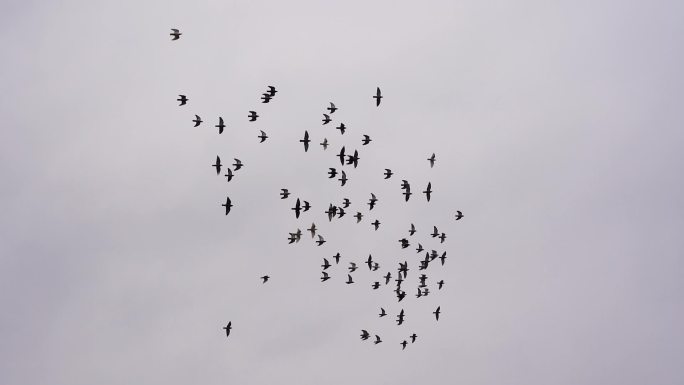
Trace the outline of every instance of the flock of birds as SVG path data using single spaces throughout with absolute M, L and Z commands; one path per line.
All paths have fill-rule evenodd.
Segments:
M 416 298 L 426 297 L 431 293 L 426 272 L 434 261 L 439 259 L 439 266 L 444 267 L 447 257 L 447 251 L 438 252 L 436 249 L 426 250 L 421 242 L 414 242 L 416 254 L 425 256 L 418 260 L 417 271 L 417 285 L 413 288 Z M 384 286 L 391 287 L 398 303 L 402 302 L 408 294 L 408 281 L 409 263 L 406 261 L 398 263 L 395 269 L 388 269 L 386 274 L 378 273 L 378 278 L 370 285 L 372 290 L 377 290 Z M 339 185 L 344 187 L 348 180 L 347 172 L 343 167 L 357 168 L 361 159 L 358 150 L 348 151 L 343 145 L 335 157 L 339 160 L 339 167 L 328 167 L 328 179 L 338 178 Z M 288 188 L 282 188 L 279 194 L 282 200 L 290 199 L 295 202 L 291 208 L 296 219 L 312 209 L 312 204 L 301 198 L 290 198 L 291 193 Z M 343 218 L 353 203 L 348 198 L 344 198 L 341 204 L 330 203 L 324 213 L 330 222 Z M 239 159 L 235 158 L 231 168 L 222 163 L 220 156 L 216 156 L 215 163 L 211 165 L 219 176 L 222 172 L 229 183 L 233 178 L 234 173 L 242 169 L 244 165 Z M 320 281 L 324 283 L 332 278 L 331 274 L 333 270 L 338 269 L 342 257 L 339 252 L 331 257 L 334 264 L 326 257 L 322 258 Z M 412 222 L 408 229 L 408 236 L 397 240 L 402 250 L 409 248 L 418 231 Z M 314 222 L 307 230 L 318 247 L 323 245 L 326 241 Z M 353 273 L 359 268 L 356 262 L 348 261 L 348 266 L 341 275 L 346 275 L 346 285 L 355 284 Z M 332 117 L 338 109 L 332 101 L 323 113 L 322 126 L 327 125 L 333 121 Z M 446 232 L 440 232 L 437 226 L 432 226 L 432 232 L 425 232 L 441 245 L 447 240 Z M 270 103 L 278 92 L 274 86 L 268 86 L 265 92 L 261 94 L 261 103 Z M 406 203 L 413 194 L 410 183 L 403 179 L 400 186 L 403 197 Z M 380 336 L 362 328 L 360 337 L 364 342 L 374 336 L 373 343 L 378 344 L 383 342 Z M 364 263 L 371 272 L 379 271 L 381 267 L 380 262 L 369 255 Z M 288 244 L 300 243 L 303 233 L 301 229 L 289 233 L 287 240 Z M 370 194 L 366 216 L 375 208 L 380 200 L 374 193 Z M 306 129 L 300 142 L 305 153 L 309 151 L 311 139 Z M 399 343 L 403 351 L 409 343 L 415 343 L 417 336 L 415 332 Z M 396 325 L 402 325 L 408 316 L 403 307 L 396 316 Z M 432 183 L 428 182 L 422 193 L 429 203 L 433 192 Z M 226 216 L 230 214 L 233 204 L 228 195 L 222 204 Z M 373 97 L 376 107 L 380 107 L 383 96 L 378 86 Z M 218 122 L 215 126 L 221 135 L 226 127 L 222 117 L 218 117 Z M 247 117 L 250 122 L 256 122 L 260 115 L 255 111 L 249 111 Z M 354 218 L 357 224 L 363 221 L 364 212 L 355 210 Z M 181 93 L 178 97 L 179 106 L 185 106 L 190 99 Z M 430 168 L 434 168 L 437 158 L 433 152 L 427 159 Z M 395 173 L 390 169 L 384 169 L 383 180 L 391 179 Z M 230 336 L 232 329 L 232 320 L 223 327 L 226 337 Z M 362 146 L 367 146 L 373 140 L 365 133 L 361 142 Z M 381 222 L 377 219 L 369 223 L 376 232 L 380 228 Z M 440 319 L 441 305 L 432 312 L 436 322 Z M 443 279 L 434 282 L 437 291 L 442 290 L 445 283 Z M 258 140 L 262 143 L 268 139 L 268 135 L 261 129 Z M 172 40 L 178 40 L 181 35 L 178 29 L 172 29 Z M 325 137 L 320 144 L 324 152 L 331 144 Z M 343 136 L 347 129 L 344 123 L 340 123 L 336 128 Z M 204 122 L 199 115 L 195 115 L 194 127 L 198 127 Z M 389 314 L 380 306 L 378 317 L 385 317 Z M 270 275 L 260 276 L 263 285 L 269 281 Z M 460 220 L 464 216 L 461 211 L 456 211 L 455 220 Z

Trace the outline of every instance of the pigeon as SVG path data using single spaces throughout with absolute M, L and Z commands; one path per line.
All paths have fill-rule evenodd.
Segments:
M 375 206 L 378 200 L 375 195 L 376 194 L 371 193 L 371 199 L 370 199 L 368 204 L 369 206 L 369 210 L 372 210 Z
M 290 194 L 288 190 L 289 189 L 282 188 L 281 191 L 280 196 L 281 194 L 281 199 L 287 199 Z
M 382 341 L 378 335 L 375 335 L 375 339 L 374 344 L 378 344 L 382 342 Z
M 224 327 L 223 328 L 226 332 L 226 336 L 227 338 L 230 334 L 232 327 L 232 322 L 229 321 L 227 325 Z
M 389 179 L 393 174 L 391 170 L 389 169 L 385 169 L 384 178 L 385 179 Z
M 410 236 L 414 235 L 416 231 L 415 227 L 413 223 L 411 223 L 411 228 L 410 226 L 409 234 Z
M 407 345 L 407 341 L 405 340 L 404 340 L 400 343 L 402 346 L 402 350 L 404 350 L 405 349 Z
M 323 142 L 320 143 L 320 145 L 324 148 L 322 149 L 327 150 L 328 145 L 328 141 L 327 138 L 324 138 Z
M 433 153 L 430 158 L 426 159 L 429 161 L 431 169 L 433 166 L 434 168 L 434 164 L 436 160 L 435 155 L 434 153 Z
M 345 135 L 344 134 L 346 130 L 346 127 L 344 123 L 342 123 L 335 129 L 339 130 L 341 135 Z
M 335 253 L 337 254 L 332 257 L 335 259 L 335 263 L 338 264 L 339 264 L 339 261 L 341 257 L 340 253 L 338 252 L 339 253 Z
M 276 91 L 275 87 L 271 86 L 268 86 L 268 89 L 270 90 L 267 91 L 271 97 L 275 96 Z
M 264 131 L 262 130 L 260 130 L 261 133 L 262 134 L 257 137 L 260 139 L 260 143 L 263 143 L 268 137 Z
M 263 282 L 261 283 L 266 283 L 269 279 L 270 277 L 267 275 L 263 275 L 265 276 L 259 277 L 261 278 Z
M 235 162 L 233 165 L 234 167 L 234 171 L 236 171 L 242 168 L 243 167 L 243 163 L 239 160 L 240 159 L 234 158 Z
M 172 33 L 170 33 L 170 36 L 172 36 L 172 41 L 174 40 L 178 40 L 182 34 L 183 33 L 180 33 L 178 29 L 172 28 Z
M 350 284 L 354 283 L 350 274 L 348 274 L 348 281 L 347 279 L 346 284 Z
M 357 219 L 357 223 L 359 223 L 361 220 L 363 216 L 361 212 L 356 212 L 358 213 L 353 216 Z
M 362 145 L 367 145 L 372 141 L 369 136 L 364 134 L 363 136 L 364 138 L 362 140 Z
M 231 210 L 231 209 L 233 206 L 231 201 L 229 197 L 226 198 L 226 203 L 221 205 L 224 207 L 225 207 L 225 215 L 228 215 Z
M 426 196 L 428 202 L 430 201 L 431 193 L 432 193 L 431 186 L 431 182 L 429 182 L 425 191 L 422 192 L 427 195 Z
M 322 115 L 324 115 L 324 119 L 322 119 L 323 123 L 321 124 L 325 125 L 328 124 L 331 120 L 329 116 L 330 115 L 324 114 Z
M 379 227 L 379 226 L 381 223 L 380 224 L 379 220 L 376 219 L 375 221 L 370 224 L 373 226 L 374 226 L 374 230 L 377 231 Z
M 317 229 L 315 223 L 312 223 L 311 227 L 308 229 L 306 230 L 309 231 L 311 234 L 312 239 L 315 235 Z
M 376 99 L 376 106 L 379 106 L 382 98 L 381 92 L 379 87 L 377 87 L 376 91 L 376 95 L 373 96 L 374 99 Z
M 219 135 L 220 134 L 222 134 L 224 130 L 225 126 L 224 122 L 222 117 L 219 117 L 219 123 L 214 127 L 218 128 Z
M 438 306 L 436 310 L 432 313 L 435 315 L 436 319 L 437 322 L 439 320 L 440 310 L 440 306 Z
M 457 212 L 456 217 L 455 215 L 457 221 L 461 219 L 462 217 L 463 219 L 464 214 L 463 216 L 462 212 L 457 210 Z
M 189 99 L 185 96 L 187 95 L 179 95 L 179 99 L 178 97 L 177 101 L 180 102 L 179 106 L 182 106 L 186 104 Z
M 322 270 L 326 270 L 331 266 L 329 262 L 326 258 L 323 258 L 324 263 L 320 266 L 324 269 Z
M 340 179 L 337 180 L 341 182 L 341 186 L 345 186 L 346 183 L 348 179 L 347 180 L 346 174 L 344 170 L 341 171 L 342 174 Z
M 195 122 L 194 127 L 198 127 L 203 121 L 202 120 L 199 116 L 200 115 L 195 115 L 195 119 L 193 120 L 194 124 Z
M 259 115 L 254 111 L 249 111 L 249 116 L 248 114 L 249 121 L 256 121 Z
M 331 115 L 332 114 L 338 109 L 334 104 L 335 103 L 330 102 L 330 107 L 327 108 L 327 109 Z
M 320 246 L 326 242 L 324 238 L 320 235 L 318 235 L 318 240 L 316 242 L 318 247 L 319 246 Z
M 441 280 L 437 282 L 438 286 L 438 290 L 441 290 L 444 284 L 444 280 Z
M 370 336 L 370 335 L 366 330 L 362 330 L 361 339 L 363 340 L 367 340 Z
M 305 153 L 306 151 L 307 153 L 309 146 L 309 141 L 310 143 L 308 131 L 305 131 L 305 134 L 303 139 L 299 140 L 300 142 L 304 144 Z
M 322 272 L 323 276 L 321 278 L 321 282 L 324 282 L 331 278 L 330 277 L 327 272 L 323 271 L 325 272 Z
M 231 181 L 233 177 L 233 173 L 231 169 L 227 167 L 226 168 L 226 174 L 224 175 L 227 179 L 227 182 L 229 182 Z
M 221 170 L 222 165 L 219 156 L 216 157 L 216 162 L 211 166 L 214 167 L 216 169 L 217 175 L 219 175 Z

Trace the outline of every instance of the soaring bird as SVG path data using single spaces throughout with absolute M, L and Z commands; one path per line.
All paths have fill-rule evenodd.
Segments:
M 199 116 L 200 115 L 195 115 L 195 119 L 193 120 L 194 124 L 195 122 L 194 127 L 198 127 L 203 121 L 202 120 Z
M 281 198 L 282 199 L 287 199 L 290 194 L 288 190 L 289 189 L 281 189 L 281 194 L 280 192 Z
M 439 320 L 440 310 L 440 306 L 438 306 L 436 310 L 432 313 L 435 315 L 437 321 Z
M 379 87 L 377 87 L 376 91 L 376 95 L 373 96 L 374 99 L 376 99 L 376 106 L 379 106 L 382 98 L 381 92 Z
M 362 330 L 361 339 L 363 340 L 367 340 L 370 336 L 370 335 L 367 330 Z
M 187 95 L 179 95 L 179 99 L 178 97 L 177 101 L 180 102 L 179 106 L 182 106 L 186 104 L 189 99 L 185 96 Z
M 435 153 L 433 153 L 427 160 L 429 161 L 431 169 L 433 167 L 436 160 Z
M 366 145 L 370 143 L 372 141 L 369 136 L 364 134 L 363 136 L 364 138 L 362 140 L 362 145 Z
M 231 201 L 229 197 L 226 198 L 226 203 L 222 204 L 223 207 L 225 207 L 225 215 L 228 215 L 231 210 L 231 209 L 233 206 Z
M 324 271 L 322 272 L 323 276 L 321 278 L 321 282 L 324 282 L 331 278 L 330 277 L 327 272 Z
M 315 236 L 317 228 L 316 227 L 315 223 L 312 223 L 311 227 L 308 229 L 306 230 L 309 231 L 311 234 L 312 239 Z
M 425 191 L 422 192 L 425 194 L 426 194 L 427 201 L 429 202 L 431 197 L 432 190 L 431 189 L 431 182 L 429 182 Z
M 324 138 L 323 142 L 320 143 L 320 145 L 324 148 L 322 149 L 327 150 L 328 145 L 328 141 L 327 138 Z
M 321 124 L 325 125 L 328 124 L 331 120 L 328 114 L 322 114 L 324 115 L 324 119 L 322 119 L 323 123 Z
M 219 123 L 214 127 L 218 128 L 219 134 L 222 134 L 225 127 L 225 125 L 222 117 L 219 117 Z
M 338 109 L 334 104 L 335 103 L 330 102 L 330 106 L 327 109 L 331 115 L 333 113 Z
M 270 277 L 267 275 L 263 275 L 265 276 L 259 277 L 261 278 L 263 282 L 261 283 L 266 283 L 269 279 Z
M 224 175 L 227 179 L 227 182 L 229 182 L 231 181 L 233 177 L 233 173 L 231 169 L 227 167 L 226 168 L 226 174 Z
M 260 143 L 263 143 L 268 137 L 264 131 L 262 130 L 260 130 L 261 133 L 262 134 L 257 137 L 260 139 Z
M 248 114 L 249 121 L 256 121 L 259 115 L 254 111 L 249 111 L 249 116 Z
M 230 334 L 232 327 L 232 323 L 230 320 L 227 325 L 224 327 L 223 328 L 226 332 L 226 336 L 227 338 Z
M 222 166 L 219 155 L 218 157 L 217 155 L 215 164 L 212 165 L 216 170 L 218 176 L 220 173 L 220 171 Z
M 391 170 L 389 169 L 385 169 L 384 178 L 385 179 L 389 179 L 393 174 Z
M 233 164 L 234 168 L 234 171 L 236 171 L 242 168 L 243 167 L 243 163 L 239 160 L 240 159 L 234 158 L 235 163 Z
M 299 140 L 300 142 L 304 144 L 304 147 L 306 153 L 308 150 L 310 141 L 308 131 L 305 131 L 305 134 L 303 139 Z
M 320 246 L 326 242 L 324 238 L 320 235 L 318 235 L 318 240 L 316 242 L 318 247 L 319 246 Z
M 462 212 L 457 210 L 457 213 L 455 217 L 456 217 L 456 220 L 461 220 L 459 219 L 463 218 L 464 214 L 463 216 Z
M 346 127 L 344 123 L 342 123 L 337 127 L 335 128 L 340 131 L 341 135 L 345 135 L 344 134 L 346 130 Z
M 182 34 L 183 33 L 180 33 L 178 29 L 172 28 L 172 33 L 170 33 L 170 36 L 172 36 L 172 40 L 178 40 Z

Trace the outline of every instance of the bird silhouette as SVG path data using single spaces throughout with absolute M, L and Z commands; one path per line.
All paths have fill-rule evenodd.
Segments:
M 330 102 L 330 106 L 327 109 L 331 115 L 332 114 L 338 109 L 334 104 L 335 103 Z
M 367 330 L 362 330 L 361 339 L 363 340 L 367 340 L 370 336 L 370 335 Z
M 415 227 L 413 223 L 411 223 L 409 233 L 410 236 L 413 236 L 414 235 L 416 231 Z
M 351 262 L 350 261 L 350 266 L 348 268 L 349 272 L 352 273 L 358 269 L 357 265 L 355 264 L 357 263 Z
M 340 162 L 343 166 L 345 163 L 344 164 L 345 156 L 345 147 L 343 146 L 340 151 L 338 155 L 339 160 L 340 158 Z
M 327 259 L 325 258 L 323 258 L 324 263 L 320 266 L 324 269 L 322 270 L 327 270 L 331 265 Z
M 422 192 L 425 194 L 426 194 L 426 198 L 429 203 L 430 200 L 432 191 L 431 187 L 431 183 L 429 182 L 425 191 Z
M 389 169 L 385 169 L 384 178 L 385 179 L 389 179 L 393 174 L 391 170 Z
M 220 134 L 222 134 L 224 130 L 225 126 L 224 122 L 222 117 L 219 117 L 219 123 L 214 127 L 218 128 L 219 135 Z
M 321 278 L 321 282 L 324 282 L 331 278 L 330 277 L 327 272 L 323 271 L 322 274 L 323 276 Z
M 212 164 L 212 168 L 213 166 L 216 170 L 218 176 L 219 175 L 221 170 L 221 168 L 222 166 L 219 155 L 218 157 L 217 155 L 215 164 Z
M 179 106 L 182 106 L 186 104 L 189 99 L 185 96 L 187 95 L 179 95 L 179 99 L 178 97 L 177 101 L 180 102 Z
M 362 219 L 363 216 L 361 212 L 357 212 L 354 216 L 357 220 L 357 223 L 359 223 Z
M 312 239 L 315 236 L 316 232 L 316 227 L 315 223 L 312 223 L 311 227 L 308 229 L 306 230 L 309 231 L 311 234 Z
M 322 149 L 327 150 L 328 145 L 328 141 L 327 138 L 324 138 L 323 142 L 320 143 L 320 145 L 324 148 Z
M 275 93 L 278 92 L 275 88 L 276 87 L 270 86 L 268 86 L 268 91 L 267 91 L 271 97 L 275 96 Z
M 178 40 L 182 34 L 183 33 L 180 33 L 178 29 L 172 28 L 172 33 L 170 33 L 170 36 L 172 36 L 172 40 Z
M 333 256 L 334 259 L 336 264 L 339 264 L 339 261 L 341 257 L 340 253 L 338 252 L 339 253 L 335 253 L 337 254 Z
M 348 198 L 343 198 L 343 202 L 342 204 L 344 208 L 348 208 L 350 206 L 351 202 Z
M 270 277 L 267 275 L 265 275 L 259 278 L 262 279 L 262 283 L 266 283 L 268 281 Z
M 373 97 L 375 100 L 376 98 L 376 106 L 379 106 L 383 97 L 381 94 L 380 88 L 378 87 L 377 86 L 376 93 Z
M 289 189 L 282 188 L 281 191 L 280 196 L 281 194 L 281 199 L 287 199 L 290 194 L 288 190 Z
M 464 214 L 463 216 L 462 212 L 457 210 L 457 212 L 456 217 L 455 215 L 457 221 L 461 219 L 462 217 L 463 219 Z
M 400 343 L 402 346 L 402 350 L 404 350 L 405 349 L 407 345 L 407 341 L 405 340 L 404 340 Z
M 346 284 L 352 284 L 354 283 L 352 278 L 350 274 L 348 274 L 348 281 L 347 279 Z
M 344 134 L 346 130 L 346 127 L 344 123 L 340 123 L 340 125 L 335 129 L 339 130 L 341 135 L 345 135 Z
M 346 183 L 348 179 L 347 180 L 346 174 L 344 170 L 342 170 L 341 173 L 341 178 L 337 180 L 341 182 L 341 186 L 345 186 Z
M 249 116 L 248 114 L 249 121 L 256 121 L 259 115 L 254 111 L 249 111 Z
M 235 163 L 233 163 L 234 171 L 238 171 L 239 170 L 243 167 L 243 164 L 240 159 L 234 158 Z
M 222 204 L 223 207 L 225 207 L 225 215 L 227 215 L 230 213 L 231 209 L 233 206 L 230 198 L 228 196 L 226 199 L 226 203 Z
M 381 307 L 381 314 L 380 312 L 379 317 L 383 317 L 387 315 L 387 314 L 384 308 Z
M 372 141 L 369 136 L 364 134 L 363 136 L 364 138 L 362 140 L 362 145 L 367 145 Z
M 268 137 L 264 131 L 262 130 L 260 130 L 261 133 L 262 134 L 257 137 L 260 139 L 260 143 L 263 143 Z
M 375 221 L 370 224 L 373 226 L 374 226 L 374 230 L 377 231 L 379 227 L 380 223 L 381 224 L 379 220 L 376 219 Z
M 231 181 L 233 177 L 233 173 L 231 169 L 227 167 L 226 168 L 226 174 L 224 175 L 227 179 L 227 182 L 229 182 Z
M 434 152 L 427 160 L 429 161 L 431 169 L 433 166 L 434 168 L 434 166 L 436 159 Z
M 378 335 L 375 335 L 375 339 L 374 344 L 378 344 L 382 342 L 382 341 Z
M 324 115 L 324 119 L 322 119 L 323 125 L 324 125 L 328 124 L 331 120 L 328 114 L 322 114 Z
M 439 320 L 440 312 L 440 306 L 438 306 L 436 310 L 433 313 L 435 316 L 437 322 Z
M 416 339 L 417 335 L 414 333 L 410 336 L 411 340 L 411 343 L 414 343 Z
M 203 121 L 202 120 L 199 116 L 200 115 L 195 115 L 195 119 L 193 120 L 194 124 L 195 122 L 194 127 L 198 127 Z
M 317 242 L 316 240 L 317 246 L 321 246 L 322 245 L 326 242 L 324 238 L 320 235 L 318 235 L 318 239 Z
M 229 336 L 232 329 L 232 323 L 230 320 L 227 325 L 223 327 L 226 333 L 226 337 L 228 337 Z
M 262 103 L 269 103 L 272 98 L 272 96 L 268 93 L 263 93 L 261 97 Z
M 369 206 L 369 211 L 373 209 L 378 201 L 374 193 L 371 193 L 371 197 L 368 204 Z
M 303 139 L 299 140 L 300 142 L 304 144 L 305 153 L 306 152 L 307 152 L 309 147 L 309 143 L 310 143 L 308 131 L 305 131 L 305 134 Z
M 440 243 L 444 243 L 445 239 L 446 239 L 446 235 L 445 233 L 441 233 L 440 237 L 439 235 Z
M 441 290 L 444 284 L 444 280 L 441 280 L 437 282 L 438 286 L 438 290 Z

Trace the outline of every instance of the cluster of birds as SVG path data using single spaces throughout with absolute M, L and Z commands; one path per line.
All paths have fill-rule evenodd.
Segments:
M 426 272 L 431 267 L 431 263 L 439 258 L 441 268 L 445 265 L 447 252 L 439 252 L 435 249 L 427 250 L 418 240 L 414 242 L 416 253 L 425 256 L 418 260 L 417 286 L 415 288 L 415 298 L 427 297 L 431 293 Z M 358 149 L 348 150 L 343 145 L 335 156 L 339 161 L 339 167 L 329 167 L 327 173 L 329 179 L 335 179 L 344 187 L 349 179 L 344 166 L 350 166 L 356 169 L 361 159 Z M 392 291 L 399 303 L 407 297 L 409 262 L 398 262 L 395 272 Z M 329 222 L 343 218 L 351 208 L 352 203 L 349 198 L 344 198 L 341 204 L 329 203 L 326 210 L 321 212 L 327 216 Z M 235 157 L 232 169 L 221 162 L 220 156 L 216 156 L 215 163 L 211 165 L 219 176 L 223 170 L 228 183 L 232 180 L 235 173 L 245 165 Z M 330 258 L 335 261 L 333 266 L 327 258 L 323 257 L 320 280 L 324 283 L 332 278 L 331 273 L 337 269 L 343 256 L 338 252 Z M 310 202 L 298 196 L 291 208 L 296 219 L 312 209 Z M 386 274 L 378 273 L 378 277 L 370 286 L 372 290 L 378 290 L 382 287 L 391 285 L 393 268 L 388 268 Z M 397 240 L 402 250 L 410 247 L 412 242 L 408 239 L 418 239 L 414 236 L 418 231 L 412 222 L 408 230 L 408 236 Z M 307 230 L 317 246 L 322 246 L 326 241 L 314 222 Z M 341 275 L 346 275 L 346 285 L 356 284 L 352 275 L 359 267 L 356 262 L 349 261 L 348 266 Z M 322 125 L 326 126 L 333 121 L 332 115 L 339 109 L 330 101 L 322 120 Z M 437 226 L 433 226 L 432 232 L 427 234 L 441 245 L 447 240 L 446 232 L 440 232 Z M 261 94 L 261 103 L 270 103 L 278 92 L 274 86 L 268 86 L 266 92 Z M 403 179 L 400 186 L 404 201 L 408 202 L 412 194 L 411 185 L 407 180 Z M 381 269 L 380 262 L 370 254 L 364 263 L 372 273 Z M 298 229 L 287 236 L 287 243 L 292 244 L 299 243 L 302 239 L 302 230 Z M 370 193 L 366 216 L 375 208 L 380 200 L 375 193 Z M 305 130 L 303 136 L 299 141 L 303 145 L 304 153 L 309 151 L 311 140 L 308 130 Z M 416 341 L 417 336 L 415 332 L 399 343 L 403 349 Z M 429 203 L 433 192 L 432 183 L 428 182 L 422 193 Z M 380 107 L 383 97 L 381 90 L 378 86 L 373 97 L 376 107 Z M 233 205 L 229 196 L 221 205 L 226 215 L 230 213 Z M 402 325 L 407 316 L 403 307 L 396 317 L 397 325 Z M 226 127 L 223 119 L 220 115 L 215 126 L 221 135 Z M 288 200 L 291 194 L 288 188 L 282 188 L 279 195 L 281 200 Z M 358 225 L 364 219 L 364 213 L 357 209 L 353 217 Z M 247 117 L 250 122 L 256 121 L 260 116 L 256 111 L 249 111 Z M 178 97 L 179 106 L 187 105 L 189 98 L 181 93 Z M 430 168 L 434 168 L 437 158 L 433 152 L 427 159 Z M 341 121 L 335 129 L 343 136 L 348 129 Z M 390 169 L 384 169 L 383 180 L 391 179 L 395 173 Z M 364 341 L 369 340 L 372 334 L 362 328 L 360 338 Z M 360 144 L 366 147 L 373 140 L 364 133 Z M 320 144 L 324 152 L 332 144 L 324 137 Z M 380 228 L 381 222 L 377 219 L 369 223 L 376 232 Z M 178 29 L 172 29 L 172 40 L 178 40 L 181 35 Z M 194 127 L 198 127 L 204 122 L 199 115 L 195 115 Z M 441 307 L 439 306 L 432 312 L 437 322 L 440 318 Z M 434 282 L 437 290 L 441 290 L 445 284 L 444 279 Z M 261 129 L 259 139 L 262 144 L 269 136 Z M 228 338 L 232 329 L 232 322 L 223 327 Z M 383 342 L 379 334 L 374 334 L 374 345 Z M 380 306 L 379 318 L 385 317 L 389 314 Z M 264 284 L 269 281 L 270 276 L 266 275 L 259 277 Z M 457 211 L 455 217 L 457 221 L 463 218 L 462 211 Z

